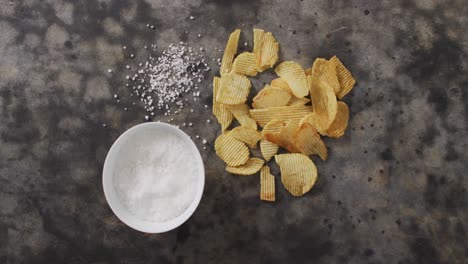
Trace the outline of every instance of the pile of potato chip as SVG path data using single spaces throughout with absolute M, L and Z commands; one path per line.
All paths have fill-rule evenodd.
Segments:
M 351 91 L 356 81 L 336 56 L 328 60 L 319 58 L 314 61 L 312 67 L 304 70 L 298 63 L 291 61 L 283 61 L 273 69 L 279 77 L 266 86 L 253 98 L 252 109 L 246 102 L 252 85 L 246 76 L 255 76 L 259 73 L 274 67 L 278 59 L 279 44 L 270 32 L 254 28 L 254 52 L 244 52 L 236 56 L 240 34 L 239 28 L 230 34 L 222 60 L 220 71 L 221 77 L 214 77 L 213 86 L 213 113 L 221 126 L 222 132 L 215 141 L 215 152 L 227 164 L 226 169 L 230 173 L 240 175 L 252 175 L 260 171 L 260 200 L 275 201 L 275 177 L 270 174 L 270 168 L 264 163 L 274 157 L 279 166 L 283 185 L 293 196 L 302 196 L 312 188 L 317 178 L 317 168 L 309 156 L 315 154 L 324 160 L 328 159 L 327 149 L 320 136 L 336 138 L 342 137 L 348 125 L 349 113 L 348 105 L 340 100 Z M 250 157 L 249 147 L 255 149 L 260 140 L 260 150 L 264 159 Z M 227 130 L 235 118 L 241 126 Z M 291 153 L 285 154 L 277 154 L 280 147 Z

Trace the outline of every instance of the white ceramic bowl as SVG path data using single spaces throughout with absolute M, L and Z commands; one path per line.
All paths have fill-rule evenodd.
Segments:
M 105 196 L 108 203 L 115 215 L 123 222 L 130 227 L 139 231 L 150 233 L 162 233 L 173 229 L 184 223 L 194 212 L 200 202 L 204 187 L 205 177 L 203 161 L 197 147 L 187 134 L 181 130 L 169 124 L 152 122 L 137 125 L 124 132 L 114 143 L 108 153 L 104 164 L 103 173 L 103 187 Z M 115 190 L 113 180 L 115 164 L 119 158 L 126 155 L 126 150 L 133 144 L 123 144 L 130 141 L 142 133 L 150 132 L 155 134 L 155 140 L 157 140 L 157 134 L 170 133 L 177 136 L 187 148 L 191 149 L 199 169 L 196 175 L 198 179 L 194 199 L 188 208 L 179 216 L 168 221 L 162 222 L 153 222 L 137 218 L 135 215 L 131 214 L 121 202 Z

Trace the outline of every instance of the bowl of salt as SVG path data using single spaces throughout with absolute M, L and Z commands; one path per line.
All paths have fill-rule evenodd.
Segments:
M 162 233 L 173 229 L 179 226 L 189 219 L 196 209 L 201 199 L 204 187 L 205 177 L 203 162 L 199 151 L 190 137 L 181 130 L 171 125 L 157 122 L 150 122 L 137 125 L 124 132 L 114 143 L 108 153 L 103 167 L 103 188 L 106 199 L 113 212 L 120 220 L 133 229 L 147 233 Z

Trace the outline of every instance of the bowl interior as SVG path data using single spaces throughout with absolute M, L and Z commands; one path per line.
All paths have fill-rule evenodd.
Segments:
M 147 233 L 159 233 L 171 230 L 177 227 L 183 223 L 192 215 L 199 203 L 204 189 L 205 176 L 203 162 L 200 153 L 191 138 L 181 130 L 171 125 L 163 123 L 150 122 L 141 124 L 133 127 L 122 134 L 114 143 L 108 153 L 104 164 L 103 173 L 103 186 L 106 199 L 114 214 L 123 222 L 132 228 Z M 191 149 L 193 157 L 198 165 L 197 176 L 197 184 L 194 199 L 188 208 L 179 216 L 168 221 L 162 222 L 154 222 L 140 219 L 128 211 L 128 210 L 121 202 L 115 190 L 113 181 L 114 177 L 114 170 L 118 158 L 126 153 L 125 149 L 132 145 L 128 143 L 143 133 L 153 133 L 156 141 L 158 135 L 169 133 L 176 136 L 186 147 Z

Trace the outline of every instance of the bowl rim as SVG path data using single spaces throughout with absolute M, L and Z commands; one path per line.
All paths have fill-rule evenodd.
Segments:
M 191 138 L 182 130 L 172 125 L 161 122 L 148 122 L 136 125 L 127 130 L 118 137 L 113 144 L 108 152 L 104 162 L 102 180 L 104 194 L 107 202 L 114 214 L 124 223 L 128 226 L 136 230 L 147 233 L 161 233 L 169 231 L 176 228 L 188 220 L 195 211 L 199 204 L 204 190 L 205 178 L 205 173 L 203 161 L 200 152 Z M 151 128 L 162 129 L 178 135 L 192 150 L 199 168 L 197 174 L 198 179 L 197 183 L 195 196 L 192 202 L 186 210 L 180 215 L 174 218 L 164 222 L 154 222 L 140 219 L 129 212 L 121 202 L 115 191 L 113 182 L 112 167 L 120 148 L 127 140 L 140 131 Z

